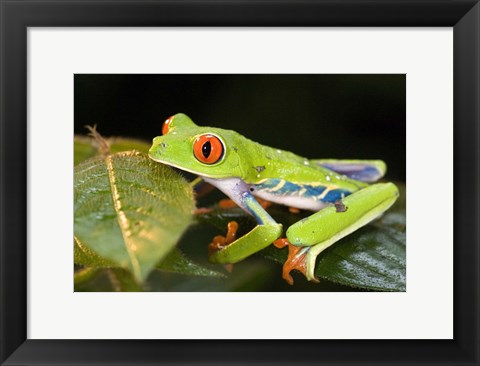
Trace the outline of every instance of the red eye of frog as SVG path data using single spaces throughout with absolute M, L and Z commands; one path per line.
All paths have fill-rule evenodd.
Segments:
M 193 145 L 194 154 L 197 159 L 201 162 L 207 164 L 214 164 L 220 161 L 224 154 L 224 146 L 221 140 L 217 136 L 210 134 L 205 134 L 197 137 Z
M 167 132 L 168 134 L 169 126 L 175 117 L 173 115 L 166 120 L 165 121 L 162 126 L 162 135 L 165 135 Z

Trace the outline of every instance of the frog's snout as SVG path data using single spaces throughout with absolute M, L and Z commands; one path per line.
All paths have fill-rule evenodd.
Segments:
M 153 139 L 153 143 L 148 153 L 151 158 L 155 158 L 155 156 L 161 155 L 164 151 L 166 149 L 167 145 L 166 143 L 161 141 L 161 137 L 157 137 Z

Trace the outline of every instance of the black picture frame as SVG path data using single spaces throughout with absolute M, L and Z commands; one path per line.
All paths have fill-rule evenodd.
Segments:
M 479 230 L 479 191 L 480 9 L 478 2 L 470 0 L 392 1 L 362 0 L 312 1 L 308 0 L 236 1 L 180 1 L 110 0 L 98 1 L 0 0 L 1 44 L 0 152 L 1 210 L 0 214 L 1 256 L 0 272 L 1 288 L 1 346 L 0 361 L 2 365 L 135 364 L 274 364 L 463 365 L 479 365 Z M 340 26 L 453 27 L 454 33 L 454 271 L 454 340 L 161 340 L 27 340 L 27 150 L 27 27 L 76 27 L 155 26 L 307 26 Z

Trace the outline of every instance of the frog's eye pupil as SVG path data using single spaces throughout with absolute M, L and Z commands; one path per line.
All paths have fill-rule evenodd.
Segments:
M 203 144 L 202 149 L 202 154 L 207 160 L 211 152 L 211 145 L 210 141 L 207 141 L 207 142 Z
M 198 136 L 193 143 L 193 152 L 196 159 L 205 164 L 213 164 L 217 163 L 221 161 L 224 155 L 225 150 L 224 145 L 220 138 L 214 135 L 208 133 Z

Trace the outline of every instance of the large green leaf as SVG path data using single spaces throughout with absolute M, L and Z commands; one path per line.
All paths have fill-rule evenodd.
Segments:
M 142 282 L 159 261 L 167 256 L 191 221 L 191 213 L 194 208 L 193 194 L 190 186 L 183 178 L 168 167 L 155 163 L 142 153 L 130 151 L 91 159 L 77 165 L 74 172 L 74 228 L 76 244 L 84 247 L 82 254 L 94 254 L 110 264 L 129 270 L 138 282 Z

